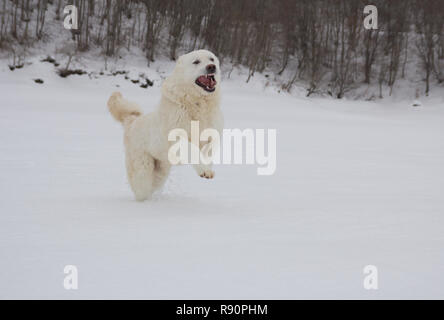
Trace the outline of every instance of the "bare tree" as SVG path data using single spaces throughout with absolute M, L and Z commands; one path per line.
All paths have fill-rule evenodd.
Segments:
M 435 50 L 436 50 L 440 32 L 442 32 L 442 14 L 443 5 L 441 1 L 437 0 L 431 0 L 424 2 L 420 1 L 416 1 L 417 9 L 415 17 L 415 24 L 418 35 L 416 42 L 416 46 L 420 57 L 425 75 L 426 88 L 425 89 L 425 94 L 428 95 L 430 90 L 430 77 L 435 67 Z

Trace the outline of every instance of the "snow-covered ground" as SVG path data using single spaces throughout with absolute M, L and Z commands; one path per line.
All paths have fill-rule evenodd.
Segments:
M 274 176 L 256 176 L 256 166 L 217 166 L 215 181 L 200 179 L 190 167 L 175 168 L 163 192 L 150 202 L 139 203 L 134 201 L 125 177 L 122 130 L 107 112 L 105 103 L 110 93 L 118 88 L 128 98 L 139 103 L 147 112 L 153 109 L 159 99 L 160 76 L 150 75 L 155 81 L 154 88 L 142 89 L 120 76 L 91 79 L 83 75 L 60 79 L 49 64 L 36 63 L 10 73 L 5 61 L 0 66 L 0 298 L 177 298 L 181 299 L 258 298 L 444 298 L 444 100 L 442 94 L 421 101 L 423 106 L 413 108 L 410 99 L 397 102 L 364 102 L 324 99 L 309 99 L 296 95 L 279 94 L 271 89 L 263 90 L 261 82 L 246 84 L 235 78 L 224 82 L 223 108 L 227 128 L 277 128 L 277 170 Z M 79 272 L 79 290 L 70 292 L 63 288 L 64 265 L 76 265 Z M 367 265 L 378 266 L 379 290 L 365 290 L 363 268 Z M 45 84 L 35 84 L 33 78 L 43 78 Z

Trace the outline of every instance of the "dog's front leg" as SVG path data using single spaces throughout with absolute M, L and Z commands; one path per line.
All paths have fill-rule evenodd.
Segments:
M 207 143 L 200 151 L 199 164 L 194 164 L 193 166 L 198 175 L 203 178 L 209 179 L 213 179 L 215 175 L 214 171 L 212 169 L 212 160 L 208 155 L 208 148 L 210 148 L 210 143 Z
M 211 150 L 211 154 L 214 154 L 214 148 L 216 147 L 212 142 L 208 142 L 210 143 L 205 144 L 200 151 L 200 159 L 199 164 L 194 165 L 194 168 L 199 176 L 203 178 L 209 179 L 213 179 L 215 175 L 215 174 L 212 168 L 213 157 L 209 155 Z
M 184 145 L 183 143 L 180 148 L 177 150 L 176 146 L 170 148 L 168 152 L 168 159 L 169 163 L 173 165 L 177 165 L 192 164 L 194 169 L 200 177 L 208 179 L 212 179 L 214 176 L 214 172 L 212 169 L 212 164 L 209 158 L 204 156 L 198 146 L 195 145 L 189 141 L 182 139 L 182 141 L 186 141 Z M 198 157 L 197 162 L 193 163 L 193 160 L 189 163 L 188 152 L 182 153 L 185 148 L 185 151 L 190 150 L 193 152 L 197 152 Z
M 203 178 L 209 179 L 213 179 L 215 175 L 214 171 L 212 170 L 212 166 L 210 165 L 198 164 L 193 166 L 198 175 Z

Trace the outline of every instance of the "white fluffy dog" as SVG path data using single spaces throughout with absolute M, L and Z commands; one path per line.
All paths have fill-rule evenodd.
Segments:
M 219 107 L 220 95 L 219 85 L 221 77 L 221 73 L 218 58 L 211 52 L 204 50 L 199 50 L 184 55 L 179 58 L 172 75 L 165 80 L 162 86 L 162 96 L 158 109 L 152 113 L 143 116 L 139 106 L 124 99 L 119 92 L 113 93 L 108 102 L 108 108 L 114 118 L 122 123 L 124 127 L 124 140 L 126 151 L 126 165 L 128 178 L 136 200 L 141 201 L 149 199 L 154 192 L 163 186 L 169 173 L 171 166 L 168 156 L 168 150 L 173 142 L 168 141 L 168 135 L 171 130 L 179 128 L 184 129 L 191 138 L 191 121 L 199 121 L 199 128 L 201 132 L 208 128 L 216 129 L 220 133 L 223 127 L 223 118 Z M 194 166 L 198 175 L 203 178 L 212 179 L 215 175 L 210 165 L 199 164 Z M 205 143 L 200 142 L 199 150 L 212 141 Z

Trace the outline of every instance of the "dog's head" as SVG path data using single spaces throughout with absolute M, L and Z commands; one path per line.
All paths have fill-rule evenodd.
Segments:
M 185 94 L 196 98 L 203 97 L 210 97 L 217 94 L 219 90 L 219 86 L 221 79 L 221 72 L 218 58 L 211 52 L 206 50 L 197 50 L 181 56 L 178 59 L 173 73 L 165 82 L 165 86 L 169 86 L 169 91 L 174 91 L 174 95 Z

